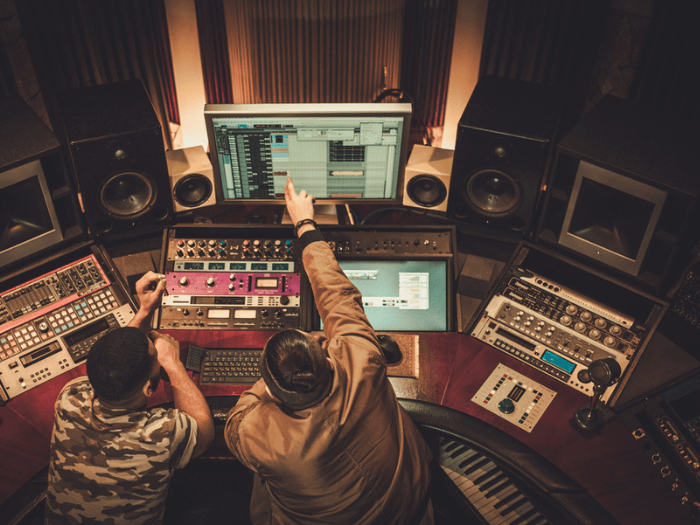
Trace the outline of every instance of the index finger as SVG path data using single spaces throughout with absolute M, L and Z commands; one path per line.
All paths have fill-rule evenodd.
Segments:
M 285 187 L 285 193 L 288 193 L 289 195 L 293 195 L 297 192 L 295 192 L 295 188 L 291 177 L 287 177 L 286 182 L 287 180 Z

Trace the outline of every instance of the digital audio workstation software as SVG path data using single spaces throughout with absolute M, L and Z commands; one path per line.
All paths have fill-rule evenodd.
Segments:
M 362 293 L 363 308 L 374 329 L 382 331 L 448 331 L 447 282 L 447 262 L 443 260 L 345 260 L 339 262 L 341 268 L 349 279 Z
M 209 114 L 208 126 L 213 159 L 216 165 L 221 198 L 224 202 L 240 200 L 283 200 L 286 177 L 292 177 L 297 191 L 304 189 L 318 199 L 345 201 L 349 200 L 384 199 L 395 199 L 405 159 L 407 126 L 410 122 L 410 114 L 355 115 L 351 114 L 320 115 L 313 112 L 302 115 L 227 115 L 222 111 L 219 115 Z

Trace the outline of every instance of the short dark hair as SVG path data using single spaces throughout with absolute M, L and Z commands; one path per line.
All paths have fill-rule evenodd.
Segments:
M 294 410 L 301 410 L 317 403 L 329 394 L 332 384 L 332 375 L 326 359 L 327 355 L 318 342 L 309 335 L 294 329 L 288 329 L 280 332 L 271 337 L 266 344 L 261 356 L 259 365 L 261 374 L 271 392 L 286 406 Z
M 156 356 L 149 354 L 149 338 L 140 330 L 133 327 L 121 327 L 110 331 L 101 338 L 94 344 L 87 357 L 86 367 L 89 380 L 99 399 L 115 402 L 127 400 L 137 393 L 150 378 L 153 363 Z

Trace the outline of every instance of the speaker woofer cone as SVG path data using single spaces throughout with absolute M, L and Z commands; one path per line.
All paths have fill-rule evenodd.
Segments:
M 429 207 L 439 206 L 444 201 L 447 196 L 447 189 L 442 181 L 438 178 L 432 175 L 426 174 L 421 174 L 411 179 L 407 186 L 407 192 L 412 201 L 422 206 Z
M 176 201 L 183 206 L 188 207 L 193 207 L 201 205 L 208 200 L 212 193 L 213 188 L 210 180 L 205 176 L 201 174 L 191 174 L 179 180 L 175 185 L 173 193 Z
M 128 218 L 137 217 L 145 213 L 149 210 L 156 198 L 156 187 L 153 181 L 146 175 L 135 172 L 122 172 L 111 176 L 105 180 L 100 189 L 99 198 L 101 204 L 109 215 L 120 218 Z
M 521 197 L 520 188 L 516 180 L 506 173 L 498 170 L 486 169 L 475 173 L 466 180 L 463 191 L 465 200 L 480 213 L 492 217 L 503 217 L 513 213 L 520 203 Z

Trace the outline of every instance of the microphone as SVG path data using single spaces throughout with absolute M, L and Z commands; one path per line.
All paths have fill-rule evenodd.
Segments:
M 574 413 L 574 423 L 581 429 L 587 431 L 592 431 L 599 430 L 607 422 L 602 417 L 602 409 L 597 406 L 608 387 L 614 384 L 620 379 L 621 373 L 621 368 L 618 362 L 612 358 L 608 358 L 593 361 L 588 369 L 579 375 L 579 379 L 585 383 L 594 382 L 593 395 L 590 403 L 582 407 Z

